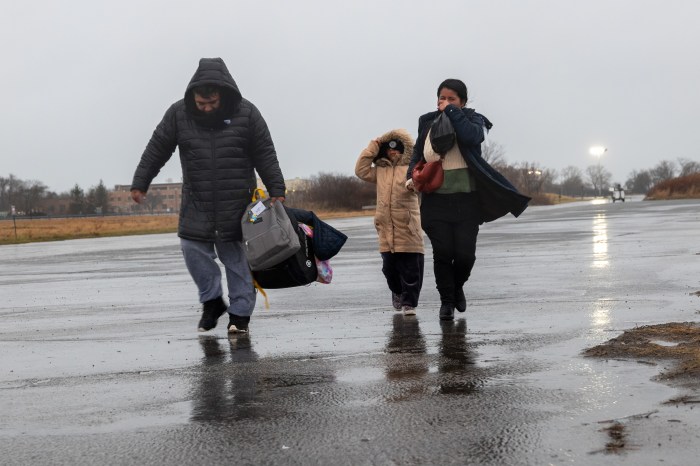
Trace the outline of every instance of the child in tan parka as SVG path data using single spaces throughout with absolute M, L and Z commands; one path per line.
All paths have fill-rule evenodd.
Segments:
M 421 227 L 418 194 L 407 189 L 405 185 L 407 168 L 413 151 L 414 141 L 405 129 L 395 129 L 371 141 L 361 153 L 356 163 L 355 172 L 360 179 L 377 184 L 377 194 L 375 218 L 375 225 L 379 239 L 379 248 L 383 261 L 382 271 L 392 294 L 392 307 L 406 315 L 415 315 L 423 280 L 424 262 L 424 241 Z

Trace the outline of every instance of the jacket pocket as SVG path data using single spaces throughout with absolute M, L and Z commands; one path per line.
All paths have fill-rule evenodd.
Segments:
M 417 236 L 422 238 L 422 233 L 420 215 L 409 210 L 409 221 L 408 226 L 410 233 Z

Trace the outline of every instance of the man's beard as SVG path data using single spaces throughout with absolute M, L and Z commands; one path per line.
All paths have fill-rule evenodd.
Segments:
M 193 112 L 193 117 L 196 122 L 202 126 L 210 128 L 215 128 L 224 126 L 223 106 L 216 109 L 209 112 L 204 112 L 197 109 Z

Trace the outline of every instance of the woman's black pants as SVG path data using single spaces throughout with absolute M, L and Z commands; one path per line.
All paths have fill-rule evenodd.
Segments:
M 398 253 L 383 252 L 381 254 L 383 261 L 382 271 L 386 278 L 388 286 L 393 293 L 399 295 L 401 304 L 403 306 L 417 307 L 423 280 L 424 262 L 424 254 L 420 253 Z
M 476 193 L 431 194 L 423 194 L 420 208 L 422 227 L 431 241 L 433 253 L 434 274 L 438 291 L 442 303 L 455 304 L 457 291 L 461 290 L 470 275 L 476 259 L 475 253 L 477 237 L 481 220 L 481 216 Z

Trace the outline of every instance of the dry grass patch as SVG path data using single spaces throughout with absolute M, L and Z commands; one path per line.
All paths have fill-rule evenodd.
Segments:
M 32 242 L 49 241 L 110 236 L 116 236 L 176 232 L 178 217 L 174 215 L 155 215 L 151 216 L 116 216 L 73 218 L 57 218 L 16 219 L 16 238 L 15 234 L 15 226 L 12 220 L 5 220 L 0 223 L 0 244 L 14 244 Z
M 665 370 L 659 375 L 658 379 L 696 386 L 700 385 L 700 324 L 693 322 L 681 322 L 639 327 L 625 331 L 622 335 L 607 342 L 584 351 L 584 356 L 604 358 L 623 358 L 627 359 L 638 358 L 648 361 L 665 360 L 674 360 L 673 366 Z
M 610 439 L 605 446 L 605 453 L 620 453 L 627 445 L 627 434 L 625 425 L 619 422 L 613 422 L 610 426 L 603 429 L 604 432 L 606 432 Z
M 648 200 L 686 199 L 696 199 L 700 198 L 700 173 L 696 173 L 691 175 L 675 178 L 658 183 L 647 193 L 646 198 Z
M 14 225 L 12 219 L 0 221 L 0 244 L 18 244 L 23 243 L 101 237 L 164 233 L 177 232 L 178 214 L 169 215 L 112 216 L 96 217 L 16 219 L 16 239 Z M 374 210 L 364 210 L 360 211 L 319 211 L 315 212 L 318 217 L 324 220 L 352 217 L 374 215 Z
M 322 211 L 324 210 L 314 211 L 314 212 L 320 219 L 324 220 L 328 220 L 342 218 L 348 218 L 366 216 L 374 216 L 375 213 L 375 209 L 366 209 L 368 210 L 354 211 Z

